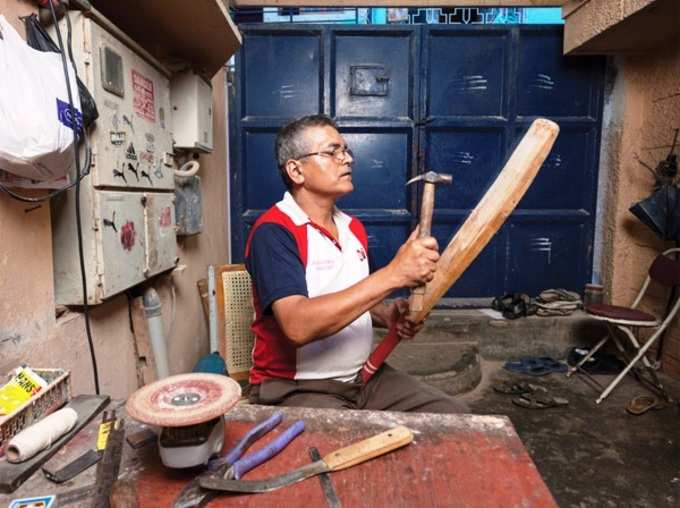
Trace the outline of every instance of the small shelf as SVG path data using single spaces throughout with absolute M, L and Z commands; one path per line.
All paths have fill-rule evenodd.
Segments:
M 229 15 L 226 5 L 222 0 L 145 0 L 141 2 L 133 0 L 91 0 L 92 6 L 136 42 L 161 62 L 169 65 L 179 61 L 189 62 L 196 71 L 210 78 L 224 65 L 240 46 L 242 41 L 239 31 Z

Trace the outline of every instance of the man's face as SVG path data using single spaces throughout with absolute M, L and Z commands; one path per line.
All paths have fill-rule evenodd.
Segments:
M 350 192 L 354 189 L 352 181 L 352 165 L 354 160 L 350 153 L 346 151 L 348 147 L 344 139 L 337 130 L 330 126 L 322 126 L 305 129 L 304 134 L 309 155 L 296 160 L 298 172 L 298 179 L 293 178 L 296 183 L 301 183 L 305 189 L 313 193 L 327 196 L 340 197 Z

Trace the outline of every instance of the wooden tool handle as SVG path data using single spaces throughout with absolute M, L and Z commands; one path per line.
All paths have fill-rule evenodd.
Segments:
M 434 207 L 435 187 L 435 183 L 425 182 L 423 186 L 423 191 L 419 223 L 419 233 L 418 238 L 424 238 L 431 235 L 431 227 Z
M 434 209 L 435 187 L 435 183 L 424 182 L 419 224 L 419 233 L 418 238 L 425 238 L 431 236 L 431 227 Z M 413 288 L 409 300 L 409 313 L 410 317 L 414 318 L 422 308 L 425 291 L 425 284 Z
M 325 456 L 323 460 L 328 466 L 330 471 L 336 471 L 350 467 L 408 444 L 413 440 L 413 434 L 409 429 L 404 426 L 399 426 L 372 437 L 335 451 Z

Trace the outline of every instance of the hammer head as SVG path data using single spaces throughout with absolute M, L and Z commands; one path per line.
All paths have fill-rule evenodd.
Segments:
M 452 175 L 447 174 L 443 174 L 432 171 L 428 171 L 409 180 L 406 184 L 407 185 L 421 180 L 427 183 L 436 184 L 441 184 L 448 185 L 452 183 Z

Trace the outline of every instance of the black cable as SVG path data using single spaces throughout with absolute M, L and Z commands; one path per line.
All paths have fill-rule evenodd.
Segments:
M 33 197 L 22 195 L 0 184 L 0 191 L 4 192 L 16 200 L 28 203 L 40 203 L 46 201 L 55 197 L 79 184 L 82 179 L 89 174 L 89 170 L 87 171 L 83 171 L 80 177 L 73 182 L 48 194 L 38 197 Z M 86 152 L 85 167 L 90 169 L 91 163 L 91 149 L 88 145 L 85 149 Z M 85 143 L 87 144 L 87 138 L 84 136 Z
M 79 262 L 81 275 L 81 280 L 83 291 L 83 307 L 86 332 L 92 363 L 95 388 L 95 392 L 98 396 L 100 392 L 97 363 L 90 326 L 90 322 L 87 287 L 82 232 L 82 227 L 80 209 L 80 192 L 81 170 L 78 143 L 78 124 L 72 94 L 65 51 L 53 2 L 53 0 L 49 0 L 49 5 L 52 18 L 54 24 L 61 56 L 69 102 L 69 112 L 71 116 L 71 125 L 74 135 L 74 147 L 76 171 L 75 200 L 76 225 L 78 245 Z M 77 82 L 77 68 L 73 65 L 74 74 Z M 70 41 L 70 24 L 68 24 Z M 68 10 L 66 14 L 68 20 Z

